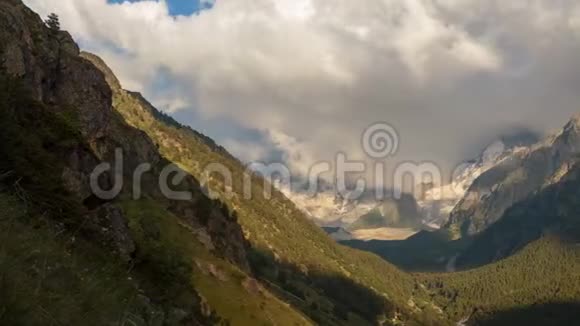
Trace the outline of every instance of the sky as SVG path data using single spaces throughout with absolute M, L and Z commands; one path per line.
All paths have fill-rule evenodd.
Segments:
M 193 0 L 167 0 L 167 5 L 169 14 L 173 16 L 189 16 L 198 13 L 202 10 L 211 8 L 213 1 Z M 142 0 L 106 0 L 110 3 L 136 2 L 140 1 Z
M 305 174 L 313 163 L 333 160 L 337 153 L 346 153 L 350 159 L 372 161 L 361 148 L 361 137 L 366 127 L 378 122 L 388 123 L 398 131 L 398 153 L 386 162 L 392 166 L 400 162 L 433 162 L 450 172 L 457 163 L 474 156 L 499 137 L 523 130 L 543 134 L 554 132 L 580 109 L 580 3 L 575 0 L 327 0 L 218 0 L 200 12 L 197 1 L 181 0 L 110 3 L 105 0 L 24 0 L 27 4 L 42 15 L 54 12 L 59 14 L 63 28 L 69 30 L 83 48 L 102 56 L 114 70 L 126 89 L 140 91 L 161 109 L 213 138 L 244 160 L 283 160 L 299 175 Z

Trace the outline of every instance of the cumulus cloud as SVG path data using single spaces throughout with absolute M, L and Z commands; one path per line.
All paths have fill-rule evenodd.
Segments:
M 158 105 L 183 117 L 190 110 L 196 121 L 182 121 L 194 125 L 215 125 L 213 129 L 205 131 L 237 153 L 248 153 L 248 158 L 271 158 L 278 153 L 301 173 L 312 162 L 331 159 L 339 150 L 348 153 L 350 158 L 367 159 L 360 147 L 360 138 L 365 128 L 374 122 L 385 121 L 397 128 L 400 139 L 400 153 L 388 163 L 407 160 L 435 162 L 451 171 L 454 164 L 476 153 L 496 137 L 516 127 L 545 133 L 560 126 L 579 108 L 580 62 L 580 4 L 574 0 L 489 0 L 365 0 L 361 1 L 341 0 L 320 1 L 306 0 L 217 0 L 212 9 L 187 17 L 170 17 L 165 1 L 147 1 L 109 5 L 105 0 L 24 0 L 28 5 L 44 15 L 54 11 L 60 15 L 63 27 L 69 29 L 84 47 L 104 57 L 118 74 L 125 87 L 143 92 Z

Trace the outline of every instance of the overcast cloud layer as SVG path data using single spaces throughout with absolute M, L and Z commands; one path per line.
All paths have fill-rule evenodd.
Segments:
M 42 15 L 55 11 L 60 15 L 63 27 L 71 31 L 84 47 L 104 57 L 117 73 L 125 88 L 144 92 L 157 105 L 212 136 L 245 160 L 268 159 L 283 153 L 297 170 L 305 170 L 311 162 L 332 158 L 337 151 L 344 151 L 352 158 L 362 158 L 360 138 L 364 128 L 374 122 L 386 121 L 399 130 L 401 142 L 397 160 L 434 161 L 447 168 L 476 153 L 495 138 L 515 128 L 525 128 L 545 133 L 563 125 L 580 107 L 580 3 L 576 0 L 360 0 L 218 0 L 213 9 L 188 17 L 171 17 L 164 2 L 143 2 L 114 5 L 102 0 L 24 0 Z

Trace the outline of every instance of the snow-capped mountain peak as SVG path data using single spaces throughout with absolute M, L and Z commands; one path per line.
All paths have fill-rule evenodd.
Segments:
M 484 150 L 479 158 L 461 163 L 455 170 L 449 183 L 440 187 L 434 187 L 426 190 L 421 198 L 417 200 L 424 216 L 426 224 L 433 228 L 441 227 L 448 219 L 451 212 L 458 203 L 465 195 L 475 180 L 484 173 L 512 155 L 519 153 L 527 148 L 525 145 L 521 145 L 521 142 L 512 144 L 506 143 L 502 139 L 494 142 Z

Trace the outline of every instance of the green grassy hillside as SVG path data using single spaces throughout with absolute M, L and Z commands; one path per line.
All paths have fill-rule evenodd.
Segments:
M 174 306 L 200 304 L 207 314 L 214 315 L 206 321 L 235 325 L 313 325 L 310 321 L 273 295 L 232 264 L 217 258 L 205 249 L 187 225 L 151 201 L 127 202 L 125 206 L 139 251 L 132 265 L 128 266 L 111 258 L 108 252 L 66 231 L 59 230 L 59 226 L 49 219 L 29 213 L 20 200 L 6 194 L 0 194 L 0 235 L 2 240 L 0 254 L 0 325 L 119 325 L 180 324 L 178 308 L 171 311 L 176 316 L 163 316 L 163 304 Z M 152 293 L 156 303 L 141 295 L 141 291 Z
M 309 325 L 313 323 L 275 297 L 252 278 L 235 266 L 212 255 L 196 238 L 196 231 L 151 200 L 140 201 L 126 201 L 123 205 L 129 219 L 129 225 L 139 250 L 139 258 L 134 262 L 136 267 L 145 273 L 142 277 L 158 289 L 156 297 L 173 296 L 172 301 L 189 299 L 180 295 L 180 290 L 188 284 L 197 290 L 201 297 L 219 316 L 233 325 Z M 184 283 L 177 283 L 174 279 L 182 279 Z
M 0 281 L 0 324 L 5 325 L 114 325 L 143 319 L 140 310 L 157 311 L 156 307 L 145 302 L 139 302 L 139 295 L 136 285 L 123 265 L 111 261 L 102 250 L 82 240 L 73 242 L 71 235 L 59 232 L 59 226 L 48 219 L 35 214 L 28 214 L 25 206 L 17 199 L 4 193 L 0 193 Z

